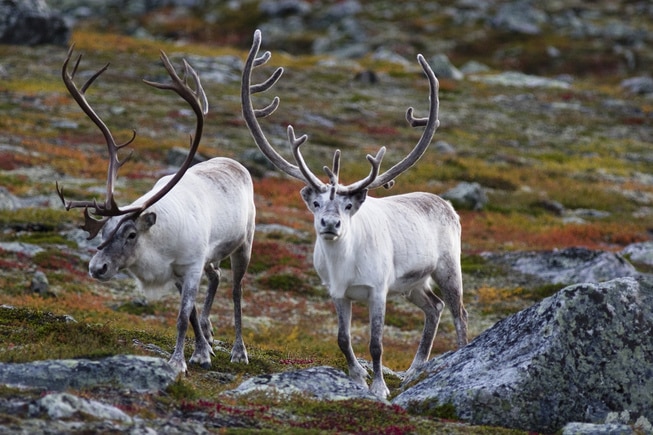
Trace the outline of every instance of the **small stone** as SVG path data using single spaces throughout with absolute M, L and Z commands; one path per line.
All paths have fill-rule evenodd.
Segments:
M 50 288 L 49 283 L 47 277 L 44 272 L 38 271 L 34 273 L 32 278 L 30 287 L 31 291 L 40 295 L 41 296 L 47 296 L 50 292 Z

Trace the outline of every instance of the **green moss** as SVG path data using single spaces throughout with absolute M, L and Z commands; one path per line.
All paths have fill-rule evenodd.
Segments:
M 414 432 L 416 428 L 409 415 L 401 407 L 368 400 L 322 401 L 298 397 L 289 403 L 287 409 L 299 418 L 295 421 L 290 423 L 290 427 L 312 430 L 328 431 L 332 433 L 373 433 L 377 434 L 410 433 Z
M 183 380 L 180 375 L 175 382 L 168 386 L 166 391 L 171 397 L 173 399 L 177 401 L 196 400 L 199 395 L 198 391 L 191 385 Z
M 445 403 L 441 404 L 437 398 L 429 399 L 418 402 L 411 402 L 407 409 L 408 412 L 412 414 L 450 420 L 459 420 L 455 406 L 451 403 Z
M 106 357 L 112 355 L 134 353 L 133 338 L 165 346 L 166 341 L 153 334 L 133 331 L 121 330 L 109 324 L 93 324 L 73 321 L 69 316 L 59 316 L 52 313 L 24 308 L 0 308 L 0 345 L 3 349 L 0 360 L 4 362 L 22 362 L 49 359 L 90 358 Z
M 70 248 L 77 248 L 77 243 L 68 239 L 62 235 L 58 234 L 54 234 L 50 232 L 38 232 L 36 233 L 32 233 L 22 234 L 12 239 L 13 241 L 32 244 L 43 245 L 64 245 Z
M 284 273 L 276 274 L 259 278 L 257 282 L 264 288 L 272 290 L 296 293 L 303 296 L 309 296 L 314 297 L 323 296 L 324 292 L 320 289 L 312 286 L 306 282 L 306 278 L 302 275 L 301 271 L 297 271 L 294 273 Z
M 488 263 L 482 256 L 478 255 L 463 255 L 461 258 L 461 268 L 463 273 L 472 273 L 486 267 Z
M 263 240 L 254 243 L 252 257 L 248 269 L 249 273 L 259 273 L 274 267 L 301 267 L 304 263 L 304 258 L 297 253 L 293 252 L 292 248 L 280 242 L 274 241 Z
M 528 295 L 529 299 L 535 301 L 539 301 L 556 293 L 566 286 L 565 284 L 546 284 L 539 286 L 532 289 L 527 289 L 525 293 Z
M 25 230 L 52 231 L 63 229 L 65 225 L 74 222 L 74 217 L 63 209 L 39 208 L 22 208 L 15 210 L 0 210 L 0 227 L 9 228 L 15 228 Z
M 121 304 L 116 307 L 116 311 L 122 313 L 137 315 L 155 315 L 158 308 L 156 304 L 152 303 L 145 302 L 141 300 L 134 300 Z

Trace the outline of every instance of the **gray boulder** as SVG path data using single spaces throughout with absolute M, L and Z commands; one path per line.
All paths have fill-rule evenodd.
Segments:
M 509 1 L 501 4 L 496 14 L 490 21 L 493 26 L 501 30 L 516 33 L 531 35 L 536 35 L 541 33 L 541 28 L 548 20 L 547 14 L 533 5 L 534 2 L 527 0 L 521 0 L 519 1 Z
M 20 200 L 8 191 L 4 186 L 0 186 L 0 210 L 17 210 L 20 206 Z
M 653 94 L 653 77 L 647 76 L 642 76 L 640 77 L 635 77 L 623 80 L 620 85 L 623 89 L 632 94 Z
M 461 80 L 464 78 L 464 74 L 460 70 L 454 66 L 446 55 L 442 54 L 438 54 L 433 56 L 430 60 L 430 64 L 434 73 L 438 79 L 444 79 Z
M 356 383 L 343 372 L 331 367 L 324 366 L 295 371 L 262 375 L 251 378 L 242 383 L 235 389 L 227 393 L 233 395 L 240 395 L 264 391 L 287 396 L 295 394 L 307 394 L 322 400 L 336 400 L 359 399 L 381 400 L 367 389 Z
M 44 0 L 24 0 L 18 1 L 0 0 L 0 43 L 24 45 L 51 44 L 67 45 L 72 30 L 60 14 L 51 10 Z
M 460 208 L 474 210 L 482 210 L 488 201 L 488 199 L 484 189 L 479 183 L 473 182 L 462 182 L 440 196 L 445 199 L 450 201 L 456 208 Z
M 100 420 L 116 420 L 126 422 L 131 422 L 132 418 L 119 409 L 113 406 L 104 404 L 100 402 L 83 398 L 67 393 L 51 393 L 41 398 L 29 405 L 28 413 L 31 417 L 45 415 L 54 420 L 71 418 L 78 414 L 82 414 Z
M 129 355 L 119 355 L 99 360 L 80 359 L 76 360 L 49 360 L 26 363 L 0 363 L 0 383 L 15 388 L 33 388 L 51 391 L 64 391 L 70 389 L 81 389 L 104 385 L 118 386 L 138 391 L 146 392 L 163 390 L 175 381 L 176 374 L 166 361 L 160 358 Z
M 570 88 L 570 84 L 566 81 L 522 73 L 517 71 L 507 71 L 502 73 L 475 76 L 471 76 L 469 80 L 485 83 L 492 85 L 496 85 L 525 88 L 533 88 L 566 89 Z
M 568 287 L 535 305 L 499 322 L 458 351 L 445 354 L 428 362 L 420 372 L 405 380 L 406 389 L 391 402 L 398 405 L 424 411 L 446 404 L 453 405 L 459 418 L 474 424 L 493 425 L 547 433 L 557 432 L 568 422 L 604 423 L 609 413 L 629 411 L 632 421 L 643 418 L 653 421 L 653 279 L 621 278 L 600 284 L 579 284 Z
M 507 266 L 520 273 L 537 277 L 547 282 L 557 284 L 566 284 L 590 282 L 595 283 L 621 277 L 636 277 L 641 274 L 621 254 L 602 251 L 596 251 L 581 247 L 573 247 L 560 250 L 546 251 L 523 252 L 500 254 L 489 253 L 482 255 L 489 261 Z
M 638 264 L 644 265 L 648 267 L 653 266 L 653 242 L 647 241 L 648 242 L 634 243 L 627 246 L 622 250 L 620 254 L 627 258 L 632 262 Z

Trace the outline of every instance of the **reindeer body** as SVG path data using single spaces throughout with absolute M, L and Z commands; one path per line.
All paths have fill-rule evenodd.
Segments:
M 450 204 L 435 195 L 420 192 L 381 198 L 368 197 L 365 203 L 351 220 L 345 234 L 334 241 L 317 238 L 314 254 L 314 266 L 329 290 L 331 297 L 338 298 L 346 297 L 354 300 L 367 299 L 357 288 L 369 289 L 384 288 L 391 295 L 399 294 L 404 295 L 416 288 L 427 286 L 436 268 L 460 257 L 460 226 L 457 215 Z
M 350 376 L 365 387 L 367 374 L 354 355 L 350 340 L 351 306 L 353 300 L 368 301 L 370 322 L 370 351 L 373 363 L 374 378 L 370 390 L 382 398 L 390 394 L 382 376 L 382 340 L 386 301 L 389 296 L 402 295 L 425 312 L 425 325 L 421 342 L 408 372 L 414 371 L 428 360 L 444 304 L 431 290 L 432 284 L 436 283 L 453 315 L 459 347 L 467 343 L 467 315 L 462 302 L 462 277 L 460 265 L 461 241 L 461 229 L 458 216 L 450 204 L 434 194 L 420 192 L 381 198 L 367 198 L 366 194 L 344 195 L 332 195 L 328 192 L 319 192 L 310 187 L 304 187 L 301 193 L 305 202 L 314 215 L 314 223 L 317 236 L 314 253 L 314 266 L 329 291 L 337 311 L 339 328 L 338 343 L 347 360 Z
M 121 270 L 125 270 L 139 282 L 147 295 L 174 283 L 181 293 L 181 304 L 177 325 L 178 332 L 176 348 L 170 360 L 171 365 L 179 372 L 186 370 L 183 352 L 184 341 L 189 319 L 194 330 L 196 343 L 191 362 L 205 366 L 210 365 L 212 330 L 209 315 L 216 289 L 219 283 L 219 271 L 215 270 L 223 259 L 231 257 L 236 338 L 232 354 L 232 361 L 247 362 L 247 356 L 241 334 L 241 283 L 250 259 L 255 223 L 255 211 L 252 182 L 248 171 L 236 161 L 226 158 L 215 158 L 191 167 L 172 190 L 133 222 L 125 223 L 103 249 L 97 251 L 89 265 L 90 275 L 100 280 L 108 280 Z M 199 325 L 196 317 L 195 302 L 201 277 L 205 270 L 209 278 L 209 287 Z M 169 180 L 168 176 L 159 180 L 152 190 L 134 202 L 132 206 L 140 205 Z M 120 218 L 114 217 L 109 219 L 103 230 L 103 235 L 112 234 Z
M 252 69 L 266 64 L 272 55 L 269 51 L 258 56 L 262 34 L 256 29 L 253 42 L 243 70 L 241 89 L 241 99 L 244 119 L 256 144 L 270 162 L 283 172 L 304 182 L 306 186 L 301 191 L 302 198 L 313 215 L 317 238 L 314 253 L 314 266 L 327 287 L 335 305 L 338 318 L 338 344 L 347 361 L 350 377 L 362 386 L 366 386 L 367 371 L 360 365 L 353 352 L 350 336 L 352 300 L 367 300 L 369 305 L 370 333 L 370 349 L 373 367 L 373 380 L 369 390 L 384 399 L 389 393 L 382 374 L 382 342 L 386 300 L 389 295 L 402 294 L 425 313 L 425 322 L 421 340 L 408 372 L 418 369 L 429 357 L 444 303 L 431 289 L 432 281 L 437 284 L 453 315 L 459 346 L 467 344 L 467 314 L 463 306 L 460 259 L 461 249 L 461 229 L 458 217 L 449 203 L 430 193 L 415 193 L 376 199 L 367 197 L 367 191 L 381 187 L 391 188 L 395 178 L 413 166 L 426 151 L 439 124 L 438 115 L 439 106 L 437 77 L 422 55 L 416 57 L 429 81 L 429 115 L 425 118 L 415 118 L 413 108 L 407 108 L 406 119 L 412 127 L 425 127 L 420 139 L 406 157 L 381 174 L 380 167 L 386 149 L 382 146 L 375 156 L 366 155 L 371 166 L 370 175 L 347 186 L 339 182 L 340 150 L 335 150 L 332 168 L 323 166 L 330 182 L 324 184 L 307 165 L 299 149 L 307 140 L 306 134 L 296 138 L 293 127 L 288 125 L 288 137 L 295 163 L 288 162 L 267 140 L 258 120 L 269 116 L 278 108 L 280 100 L 277 96 L 266 106 L 255 110 L 251 98 L 253 94 L 268 91 L 284 73 L 280 66 L 263 82 L 251 84 Z
M 116 141 L 109 128 L 87 100 L 86 92 L 98 77 L 108 68 L 107 64 L 89 77 L 80 88 L 73 80 L 81 60 L 81 54 L 69 69 L 74 47 L 71 46 L 62 67 L 62 79 L 71 96 L 90 120 L 98 127 L 107 145 L 108 163 L 105 200 L 65 200 L 63 188 L 56 184 L 57 193 L 66 209 L 84 208 L 85 223 L 81 228 L 87 231 L 91 240 L 101 231 L 103 240 L 89 265 L 89 274 L 100 281 L 110 280 L 118 271 L 124 270 L 139 281 L 146 295 L 173 283 L 182 295 L 177 322 L 177 342 L 169 363 L 176 372 L 185 372 L 184 343 L 189 321 L 195 333 L 195 348 L 190 361 L 208 369 L 211 361 L 213 335 L 209 315 L 220 278 L 219 264 L 225 257 L 230 256 L 233 275 L 232 295 L 234 307 L 235 339 L 231 354 L 231 362 L 249 362 L 242 338 L 241 314 L 242 280 L 249 263 L 254 232 L 255 208 L 253 198 L 253 185 L 248 171 L 238 163 L 228 158 L 215 158 L 190 168 L 201 140 L 205 117 L 208 112 L 208 101 L 198 74 L 185 60 L 183 77 L 179 76 L 166 54 L 161 50 L 161 60 L 171 80 L 163 83 L 144 80 L 147 85 L 160 89 L 172 91 L 188 103 L 196 118 L 195 132 L 191 136 L 189 152 L 176 173 L 159 180 L 152 190 L 127 207 L 119 208 L 114 197 L 114 189 L 119 169 L 130 157 L 119 158 L 119 151 L 132 143 L 136 136 L 135 130 L 130 139 L 122 143 Z M 198 319 L 195 303 L 203 271 L 208 276 L 208 289 L 201 315 Z

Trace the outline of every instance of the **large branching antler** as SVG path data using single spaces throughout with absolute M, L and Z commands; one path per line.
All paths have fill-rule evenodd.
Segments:
M 128 160 L 131 154 L 121 161 L 118 157 L 118 151 L 132 143 L 136 134 L 134 130 L 131 139 L 122 144 L 117 144 L 112 134 L 104 122 L 95 112 L 86 99 L 85 93 L 97 78 L 108 69 L 109 63 L 100 69 L 87 80 L 80 89 L 73 81 L 82 56 L 77 57 L 71 72 L 69 72 L 68 66 L 72 56 L 74 48 L 74 43 L 70 48 L 62 67 L 62 78 L 67 90 L 83 111 L 100 130 L 104 137 L 107 146 L 109 161 L 106 188 L 106 198 L 103 203 L 99 203 L 95 200 L 89 201 L 65 201 L 62 188 L 56 182 L 56 190 L 66 209 L 85 207 L 85 224 L 81 227 L 89 233 L 89 239 L 95 237 L 102 227 L 108 217 L 124 214 L 115 203 L 113 195 L 114 187 L 118 169 Z M 106 218 L 98 220 L 91 217 L 88 211 L 89 207 L 93 209 L 92 215 Z
M 260 56 L 261 34 L 260 30 L 255 30 L 253 42 L 244 67 L 241 88 L 241 96 L 244 119 L 258 147 L 277 168 L 289 175 L 303 181 L 320 191 L 326 191 L 329 187 L 310 171 L 298 148 L 307 140 L 306 134 L 296 138 L 293 127 L 288 125 L 288 138 L 292 148 L 292 152 L 297 165 L 290 163 L 275 150 L 265 136 L 258 122 L 258 118 L 269 116 L 279 107 L 280 98 L 275 96 L 271 103 L 263 109 L 254 110 L 251 98 L 252 94 L 267 91 L 278 81 L 284 71 L 280 66 L 268 79 L 259 84 L 251 85 L 252 69 L 265 64 L 271 57 L 269 50 Z M 406 118 L 412 127 L 422 126 L 426 127 L 419 141 L 406 157 L 386 171 L 379 175 L 380 166 L 386 151 L 385 147 L 381 147 L 375 156 L 369 155 L 365 156 L 371 165 L 371 171 L 366 178 L 346 186 L 340 185 L 338 181 L 338 175 L 340 163 L 340 150 L 335 151 L 332 170 L 326 166 L 323 168 L 330 180 L 330 184 L 339 194 L 352 194 L 365 189 L 373 189 L 382 186 L 391 189 L 395 178 L 415 164 L 426 151 L 439 124 L 438 115 L 439 102 L 438 97 L 438 82 L 432 70 L 422 55 L 418 55 L 418 61 L 429 79 L 430 93 L 430 103 L 429 116 L 425 118 L 416 118 L 412 107 L 408 108 Z
M 184 79 L 179 77 L 165 53 L 161 50 L 161 59 L 173 83 L 159 83 L 143 80 L 149 85 L 162 89 L 172 90 L 182 97 L 193 109 L 197 118 L 195 133 L 191 140 L 189 154 L 179 169 L 166 185 L 140 205 L 121 209 L 116 203 L 114 197 L 114 187 L 118 170 L 128 159 L 131 154 L 121 161 L 118 156 L 118 151 L 132 143 L 136 135 L 134 130 L 132 137 L 125 143 L 117 144 L 107 126 L 96 113 L 86 99 L 85 93 L 97 78 L 108 68 L 109 63 L 94 74 L 79 88 L 73 81 L 82 56 L 78 56 L 71 72 L 67 69 L 74 49 L 72 45 L 63 64 L 62 71 L 62 78 L 68 91 L 83 111 L 100 130 L 105 139 L 109 157 L 106 188 L 106 197 L 104 202 L 99 204 L 97 200 L 85 201 L 72 201 L 64 199 L 63 188 L 56 182 L 56 190 L 66 209 L 77 208 L 84 208 L 85 223 L 81 228 L 89 233 L 89 240 L 96 236 L 110 217 L 119 216 L 125 216 L 115 228 L 113 233 L 107 237 L 106 243 L 112 236 L 122 223 L 129 219 L 134 219 L 168 193 L 182 177 L 190 165 L 199 145 L 203 127 L 204 117 L 208 110 L 208 103 L 198 75 L 184 59 Z M 186 82 L 189 77 L 194 81 L 194 90 Z
M 426 126 L 419 141 L 407 156 L 399 162 L 383 173 L 377 176 L 366 188 L 373 189 L 383 186 L 387 188 L 391 188 L 396 177 L 410 168 L 419 160 L 427 149 L 440 123 L 438 118 L 439 106 L 438 89 L 439 91 L 439 83 L 433 71 L 422 55 L 418 54 L 417 59 L 428 79 L 430 88 L 429 101 L 430 101 L 429 114 L 427 118 L 415 118 L 413 114 L 415 110 L 410 106 L 406 112 L 406 119 L 412 127 L 417 127 Z
M 268 159 L 272 163 L 283 172 L 308 184 L 321 191 L 325 191 L 328 187 L 318 179 L 308 168 L 304 161 L 299 148 L 307 139 L 306 134 L 296 138 L 292 126 L 288 126 L 288 138 L 292 148 L 293 155 L 298 165 L 291 164 L 273 148 L 265 136 L 258 121 L 258 118 L 266 117 L 272 114 L 278 107 L 280 101 L 279 97 L 275 97 L 269 105 L 261 109 L 254 109 L 251 98 L 253 94 L 267 91 L 277 82 L 283 73 L 283 68 L 277 68 L 271 76 L 263 82 L 252 85 L 251 80 L 252 70 L 267 63 L 271 57 L 269 50 L 258 56 L 261 43 L 261 30 L 255 30 L 254 39 L 243 70 L 241 88 L 241 98 L 243 117 L 258 147 Z

